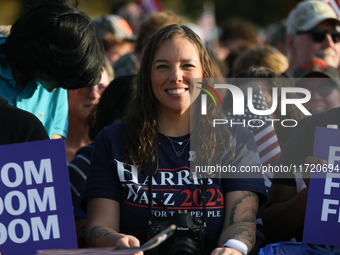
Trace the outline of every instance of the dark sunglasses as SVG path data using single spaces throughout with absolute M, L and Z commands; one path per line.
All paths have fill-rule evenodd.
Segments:
M 327 30 L 315 28 L 308 31 L 298 31 L 297 34 L 301 34 L 308 33 L 313 41 L 314 42 L 319 43 L 324 41 L 326 37 L 326 36 L 328 33 L 331 37 L 333 41 L 333 43 L 337 43 L 340 42 L 340 34 L 338 31 L 332 30 Z
M 321 97 L 325 97 L 329 95 L 332 91 L 337 89 L 339 88 L 335 85 L 331 84 L 324 84 L 324 85 L 316 87 L 302 87 L 310 91 L 311 95 L 313 95 L 314 91 L 317 91 L 318 93 Z M 301 93 L 297 93 L 302 95 L 299 96 L 304 97 L 305 95 Z

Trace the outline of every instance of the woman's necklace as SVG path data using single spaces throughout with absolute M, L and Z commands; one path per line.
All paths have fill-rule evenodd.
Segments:
M 165 135 L 164 136 L 168 138 L 176 155 L 178 157 L 179 157 L 183 154 L 185 149 L 189 143 L 190 142 L 190 138 L 192 137 L 190 137 L 185 140 L 181 142 L 176 141 Z M 186 143 L 182 150 L 178 151 L 177 152 L 174 146 L 173 142 L 175 142 L 179 144 L 180 145 L 182 145 L 185 141 Z
M 172 142 L 178 143 L 179 145 L 183 145 L 182 144 L 190 139 L 190 137 L 184 140 L 179 142 L 179 141 L 174 140 L 169 137 L 165 135 L 168 139 Z

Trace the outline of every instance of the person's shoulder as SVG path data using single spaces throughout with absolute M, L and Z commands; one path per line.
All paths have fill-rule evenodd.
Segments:
M 297 126 L 293 130 L 290 135 L 282 151 L 278 164 L 286 165 L 292 165 L 290 164 L 298 165 L 303 164 L 307 156 L 311 156 L 313 153 L 314 139 L 316 127 L 327 127 L 328 124 L 335 124 L 340 126 L 340 107 L 311 115 L 300 120 Z
M 230 127 L 228 125 L 228 129 L 230 133 L 231 133 L 234 139 L 238 139 L 242 138 L 243 139 L 250 136 L 254 136 L 253 135 L 252 131 L 251 131 L 247 128 L 241 125 L 234 125 Z
M 125 122 L 117 122 L 115 123 L 110 125 L 103 128 L 99 133 L 96 138 L 96 140 L 105 140 L 110 139 L 117 140 L 121 140 L 124 134 L 125 126 Z
M 125 122 L 121 121 L 120 121 L 118 122 L 117 122 L 108 126 L 104 127 L 103 131 L 104 129 L 107 132 L 120 132 L 124 131 L 125 127 Z
M 113 67 L 114 69 L 115 77 L 126 76 L 126 75 L 137 74 L 139 67 L 139 65 L 137 57 L 135 54 L 136 53 L 130 53 L 123 56 L 117 60 Z
M 93 143 L 86 145 L 78 149 L 75 155 L 75 157 L 79 155 L 91 155 L 92 153 L 93 147 Z
M 54 90 L 55 91 L 50 92 L 43 87 L 40 82 L 34 79 L 33 79 L 28 82 L 29 89 L 34 90 L 34 93 L 37 98 L 39 101 L 54 102 L 60 101 L 61 99 L 67 101 L 67 95 L 68 93 L 66 89 L 59 87 Z
M 8 104 L 8 100 L 7 100 L 4 98 L 0 96 L 0 109 L 7 106 Z
M 33 127 L 38 130 L 40 129 L 42 133 L 46 131 L 43 125 L 39 119 L 34 115 L 31 113 L 10 105 L 9 105 L 5 107 L 7 112 L 6 117 L 7 115 L 6 121 L 8 121 L 11 119 L 16 123 L 19 125 L 23 125 L 27 128 L 29 127 Z
M 72 159 L 68 165 L 68 167 L 70 171 L 77 170 L 82 171 L 86 176 L 88 166 L 89 166 L 92 153 L 93 149 L 93 144 L 91 143 L 78 149 L 76 153 L 74 158 Z
M 41 84 L 38 88 L 44 91 L 46 95 L 47 94 L 51 95 L 54 98 L 61 98 L 67 100 L 67 95 L 68 93 L 66 89 L 59 87 L 57 88 L 52 92 L 47 91 Z
M 18 123 L 22 123 L 26 125 L 36 125 L 41 127 L 44 129 L 43 125 L 42 124 L 36 116 L 29 112 L 16 107 L 8 104 L 8 103 L 2 105 L 0 109 L 1 109 L 2 113 L 1 115 L 5 116 L 7 122 L 10 120 L 16 121 L 14 122 Z
M 301 119 L 290 135 L 288 141 L 292 139 L 292 138 L 297 139 L 309 139 L 313 140 L 315 138 L 313 137 L 316 127 L 327 127 L 328 124 L 335 124 L 339 126 L 340 128 L 340 107 L 337 107 L 332 109 L 311 115 Z
M 129 53 L 124 55 L 118 59 L 114 65 L 114 68 L 120 68 L 125 66 L 126 64 L 131 63 L 136 63 L 138 60 L 136 55 L 133 51 L 132 53 Z
M 255 138 L 253 132 L 251 131 L 247 128 L 241 125 L 232 125 L 234 126 L 229 126 L 225 129 L 224 130 L 220 130 L 217 132 L 222 132 L 226 134 L 226 136 L 225 138 L 231 142 L 231 145 L 234 151 L 237 151 L 243 148 L 247 148 L 254 151 L 257 150 L 256 147 Z M 226 129 L 229 133 L 230 134 L 226 133 Z
M 7 137 L 4 139 L 8 142 L 5 143 L 12 143 L 32 141 L 39 140 L 50 139 L 43 125 L 37 117 L 31 113 L 18 108 L 14 106 L 9 105 L 5 99 L 1 98 L 0 102 L 0 129 L 4 132 Z
M 7 38 L 8 37 L 2 34 L 0 34 L 0 44 L 4 43 L 6 40 Z
M 63 88 L 59 87 L 55 89 L 56 90 L 51 93 L 62 95 L 67 94 L 67 90 Z
M 305 125 L 313 127 L 318 126 L 326 126 L 329 124 L 336 124 L 340 125 L 340 107 L 336 107 L 338 108 L 333 108 L 329 110 L 314 114 L 310 116 L 303 118 L 299 123 L 299 125 Z

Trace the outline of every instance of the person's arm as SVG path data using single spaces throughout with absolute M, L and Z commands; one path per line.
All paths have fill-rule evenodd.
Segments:
M 306 188 L 297 194 L 297 187 L 277 183 L 273 183 L 269 191 L 267 203 L 262 208 L 261 218 L 262 217 L 264 233 L 269 243 L 289 240 L 301 236 L 304 222 L 304 218 L 308 191 Z
M 248 191 L 235 191 L 226 193 L 226 211 L 224 223 L 223 227 L 222 232 L 218 241 L 218 246 L 224 248 L 216 248 L 212 253 L 212 255 L 222 255 L 233 254 L 238 255 L 243 254 L 238 250 L 233 248 L 227 247 L 223 247 L 228 241 L 232 239 L 237 240 L 236 242 L 241 241 L 247 248 L 249 253 L 254 246 L 256 239 L 256 216 L 258 208 L 259 202 L 258 196 L 256 193 Z M 232 241 L 230 246 L 233 246 Z
M 296 187 L 277 183 L 273 183 L 269 191 L 267 203 L 263 206 L 261 216 L 262 216 L 264 233 L 267 239 L 270 243 L 290 240 L 301 236 L 303 231 L 306 208 L 308 192 L 309 178 L 309 169 L 304 169 L 304 180 L 308 188 L 305 188 L 298 193 Z M 325 164 L 327 162 L 320 158 L 309 156 L 305 160 L 304 164 Z
M 126 235 L 119 233 L 120 215 L 120 206 L 119 202 L 110 199 L 102 198 L 93 198 L 88 200 L 87 204 L 87 208 L 88 220 L 86 228 L 86 238 L 87 244 L 91 247 L 138 247 L 140 244 L 138 239 L 130 235 Z M 141 251 L 137 254 L 143 254 Z
M 51 92 L 59 95 L 56 97 L 56 102 L 57 106 L 56 111 L 54 117 L 55 118 L 51 139 L 67 138 L 68 124 L 68 98 L 66 89 L 58 88 L 55 90 L 57 91 Z
M 60 135 L 56 134 L 52 134 L 51 139 L 57 139 L 64 138 Z

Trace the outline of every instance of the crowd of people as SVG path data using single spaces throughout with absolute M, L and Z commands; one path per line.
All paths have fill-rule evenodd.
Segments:
M 78 247 L 133 247 L 142 245 L 170 223 L 182 224 L 167 241 L 145 254 L 261 254 L 340 254 L 340 247 L 302 243 L 302 239 L 309 184 L 309 175 L 304 175 L 305 188 L 298 191 L 294 174 L 275 173 L 268 186 L 260 172 L 254 175 L 224 175 L 220 173 L 197 173 L 194 166 L 217 163 L 238 169 L 243 166 L 261 166 L 262 161 L 253 132 L 242 125 L 213 127 L 213 120 L 227 118 L 225 108 L 233 105 L 233 94 L 227 91 L 219 93 L 222 109 L 212 100 L 205 100 L 207 115 L 202 113 L 204 92 L 210 95 L 216 93 L 212 84 L 215 78 L 234 85 L 246 94 L 249 89 L 261 88 L 267 109 L 275 108 L 270 114 L 277 137 L 282 153 L 276 165 L 326 164 L 324 159 L 313 157 L 314 135 L 316 126 L 326 127 L 330 124 L 340 125 L 340 31 L 340 19 L 330 4 L 320 0 L 303 0 L 292 9 L 286 19 L 270 26 L 265 38 L 261 37 L 257 26 L 244 19 L 228 20 L 219 26 L 220 35 L 211 42 L 202 40 L 199 29 L 190 29 L 178 15 L 170 11 L 146 13 L 136 1 L 122 1 L 115 5 L 109 14 L 93 19 L 66 0 L 41 0 L 21 15 L 14 24 L 0 28 L 0 131 L 0 145 L 51 139 L 64 139 L 78 242 Z M 291 104 L 286 107 L 286 114 L 282 114 L 282 89 L 303 88 L 306 93 L 290 93 L 286 98 L 304 100 L 300 106 Z M 294 120 L 297 125 L 289 126 L 279 125 L 286 119 Z

